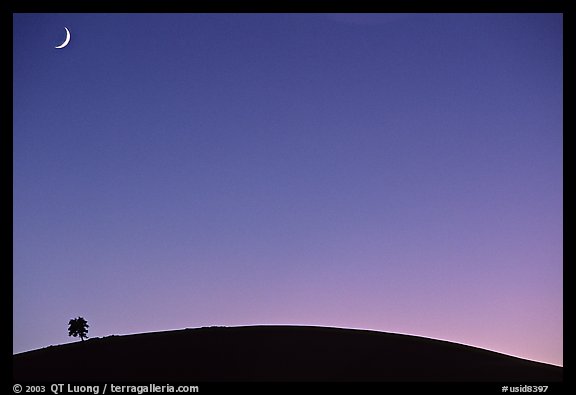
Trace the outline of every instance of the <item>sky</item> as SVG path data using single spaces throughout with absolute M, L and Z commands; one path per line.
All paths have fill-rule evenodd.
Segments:
M 367 329 L 447 340 L 563 366 L 563 276 L 562 14 L 13 14 L 13 349 L 14 353 L 78 340 L 67 335 L 68 320 L 82 315 L 90 325 L 88 336 L 96 337 L 217 325 L 312 325 Z M 72 33 L 68 47 L 55 49 L 66 38 L 65 27 Z

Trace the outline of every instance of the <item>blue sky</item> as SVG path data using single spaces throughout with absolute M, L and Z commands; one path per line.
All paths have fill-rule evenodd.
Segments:
M 14 353 L 69 341 L 66 330 L 68 320 L 81 314 L 89 321 L 91 337 L 211 325 L 290 324 L 364 328 L 444 339 L 562 365 L 562 44 L 561 14 L 421 14 L 417 15 L 251 14 L 14 14 Z M 65 38 L 65 26 L 71 31 L 70 45 L 55 49 Z

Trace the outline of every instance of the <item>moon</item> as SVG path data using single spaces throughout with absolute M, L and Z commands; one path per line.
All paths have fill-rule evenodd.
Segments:
M 66 38 L 64 42 L 60 45 L 55 47 L 56 49 L 60 49 L 65 47 L 69 44 L 71 36 L 70 33 L 70 32 L 65 26 L 66 34 Z

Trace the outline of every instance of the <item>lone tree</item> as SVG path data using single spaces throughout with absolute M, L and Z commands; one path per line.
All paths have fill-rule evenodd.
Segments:
M 88 325 L 86 320 L 82 317 L 78 317 L 69 321 L 69 326 L 68 330 L 69 332 L 69 336 L 75 337 L 80 336 L 82 341 L 89 336 L 87 334 L 89 325 Z

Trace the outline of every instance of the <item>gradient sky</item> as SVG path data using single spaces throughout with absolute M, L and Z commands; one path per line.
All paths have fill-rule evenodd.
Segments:
M 293 324 L 363 328 L 444 339 L 549 363 L 563 365 L 562 300 L 562 126 L 562 14 L 329 15 L 87 14 L 14 14 L 14 166 L 13 217 L 14 353 L 76 340 L 67 336 L 68 319 L 81 315 L 89 321 L 91 337 L 215 325 Z M 67 48 L 53 49 L 65 39 L 65 25 L 73 35 Z

